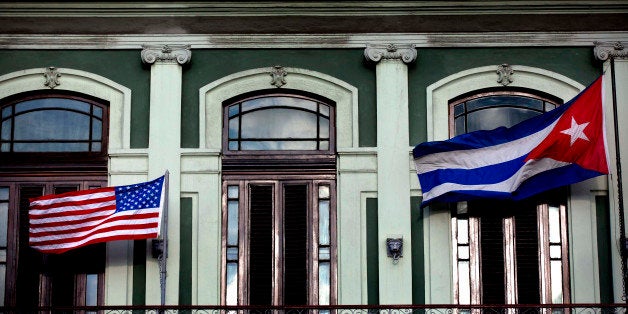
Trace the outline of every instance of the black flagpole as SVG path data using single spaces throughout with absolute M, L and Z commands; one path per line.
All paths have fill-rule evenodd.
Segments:
M 163 220 L 162 235 L 163 243 L 162 252 L 159 257 L 158 262 L 159 262 L 160 274 L 161 302 L 161 305 L 164 306 L 165 304 L 166 291 L 167 263 L 168 236 L 168 202 L 169 180 L 169 172 L 170 171 L 166 170 L 164 183 L 165 187 L 164 193 Z

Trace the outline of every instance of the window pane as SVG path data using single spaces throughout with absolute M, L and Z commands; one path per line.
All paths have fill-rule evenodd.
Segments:
M 320 200 L 319 203 L 319 245 L 330 245 L 330 204 L 329 200 Z
M 89 150 L 89 143 L 14 143 L 13 151 L 16 152 L 83 152 Z
M 10 149 L 10 144 L 8 143 L 2 143 L 0 146 L 0 151 L 4 152 L 8 152 Z
M 549 206 L 549 211 L 548 215 L 549 221 L 549 237 L 550 243 L 561 243 L 560 230 L 561 227 L 560 222 L 560 215 L 559 208 L 555 206 Z
M 319 104 L 320 115 L 321 113 L 324 116 L 329 117 L 330 110 L 329 106 L 321 104 Z
M 234 199 L 239 197 L 239 186 L 235 185 L 230 185 L 232 186 L 228 186 L 227 198 Z
M 329 138 L 329 120 L 321 117 L 319 120 L 319 137 L 322 138 Z
M 228 108 L 228 116 L 231 117 L 232 117 L 238 114 L 239 112 L 239 104 L 235 104 L 237 105 L 233 105 Z
M 459 115 L 464 113 L 464 103 L 460 103 L 462 104 L 455 105 L 454 108 L 454 117 L 460 116 Z
M 329 150 L 329 141 L 320 141 L 319 145 L 319 149 L 322 150 Z
M 496 96 L 484 97 L 476 99 L 470 100 L 467 103 L 467 110 L 470 111 L 485 107 L 502 106 L 519 106 L 537 110 L 543 110 L 543 102 L 540 100 L 520 96 L 505 95 L 501 96 Z
M 458 246 L 458 258 L 461 259 L 469 259 L 470 255 L 469 246 L 463 245 L 462 246 Z
M 8 204 L 7 202 L 3 202 L 1 203 L 0 204 L 0 248 L 6 248 L 7 244 L 7 237 L 8 215 Z M 0 299 L 1 297 L 3 295 L 0 295 Z
M 93 152 L 97 152 L 101 151 L 101 143 L 99 142 L 95 142 L 93 143 L 92 143 L 91 147 L 91 151 Z
M 238 138 L 239 122 L 239 118 L 236 117 L 229 120 L 229 126 L 228 133 L 229 139 L 236 139 Z
M 238 248 L 236 247 L 230 247 L 226 249 L 227 261 L 237 261 L 239 256 L 238 255 Z
M 316 141 L 241 141 L 241 149 L 244 150 L 316 150 Z
M 2 118 L 5 118 L 11 115 L 12 113 L 12 106 L 7 106 L 2 109 Z
M 11 138 L 11 131 L 12 119 L 7 119 L 7 120 L 2 122 L 2 125 L 0 130 L 1 136 L 0 138 L 3 140 L 10 140 Z
M 561 245 L 550 245 L 550 258 L 555 259 L 560 259 L 562 254 L 561 255 L 562 251 Z
M 320 247 L 319 250 L 319 260 L 322 261 L 327 261 L 331 259 L 330 248 L 328 247 Z
M 86 279 L 86 298 L 85 305 L 88 306 L 95 306 L 99 304 L 97 304 L 98 286 L 98 275 L 96 274 L 87 274 Z
M 480 111 L 472 112 L 467 115 L 467 132 L 470 132 L 478 130 L 488 130 L 503 126 L 510 127 L 518 123 L 540 114 L 541 113 L 527 109 L 504 107 L 500 107 L 498 108 L 494 108 L 484 109 Z
M 468 229 L 468 219 L 457 219 L 458 244 L 468 244 L 469 242 Z
M 5 292 L 6 272 L 6 264 L 3 263 L 1 264 L 0 265 L 0 306 L 4 306 L 5 305 L 4 298 Z
M 242 103 L 242 113 L 252 110 L 268 107 L 281 106 L 286 106 L 300 108 L 316 112 L 317 108 L 317 103 L 312 101 L 300 98 L 290 97 L 285 97 L 282 96 L 278 97 L 266 97 L 258 98 L 246 101 Z
M 471 292 L 470 285 L 470 274 L 469 261 L 458 261 L 458 284 L 459 290 L 458 294 L 459 304 L 470 304 L 470 296 Z
M 103 114 L 102 116 L 103 111 L 102 108 L 101 108 L 97 106 L 93 106 L 93 115 L 99 118 L 102 118 Z
M 228 227 L 227 236 L 227 245 L 238 245 L 238 229 L 239 231 L 238 222 L 238 201 L 228 201 L 228 214 L 227 229 Z
M 229 146 L 229 150 L 238 150 L 238 142 L 234 141 L 229 141 L 228 146 Z
M 8 201 L 9 193 L 9 189 L 5 187 L 0 187 L 0 201 Z
M 562 261 L 550 261 L 551 275 L 551 287 L 552 303 L 563 303 L 563 294 L 562 287 L 563 283 L 562 272 Z
M 89 140 L 89 116 L 69 111 L 53 110 L 45 110 L 26 113 L 22 115 L 15 116 L 14 137 L 15 140 Z
M 95 118 L 92 118 L 92 140 L 101 140 L 102 138 L 102 122 L 99 120 Z
M 326 199 L 330 198 L 330 191 L 329 186 L 324 185 L 320 185 L 319 187 L 319 191 L 318 196 L 320 199 Z
M 47 108 L 59 108 L 79 111 L 89 114 L 91 105 L 87 103 L 77 100 L 62 98 L 44 98 L 40 99 L 29 100 L 19 103 L 15 105 L 15 114 L 29 110 Z
M 320 262 L 319 265 L 319 305 L 330 305 L 330 262 Z
M 237 297 L 238 291 L 238 279 L 237 277 L 238 263 L 231 262 L 227 264 L 227 269 L 226 292 L 226 305 L 237 305 L 238 303 Z
M 465 117 L 463 116 L 455 119 L 455 135 L 458 135 L 466 133 L 465 126 Z
M 316 138 L 316 114 L 298 110 L 288 109 L 268 109 L 247 113 L 242 115 L 241 138 L 262 138 L 267 139 L 298 138 Z
M 548 102 L 545 102 L 545 112 L 550 111 L 556 108 L 556 105 Z

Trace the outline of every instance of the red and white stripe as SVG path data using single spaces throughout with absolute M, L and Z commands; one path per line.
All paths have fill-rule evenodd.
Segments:
M 29 233 L 30 237 L 29 242 L 30 246 L 44 253 L 62 253 L 68 250 L 94 243 L 118 240 L 127 240 L 153 238 L 158 236 L 161 208 L 148 208 L 137 210 L 129 210 L 116 213 L 115 187 L 107 187 L 96 189 L 72 192 L 55 195 L 49 195 L 31 199 L 29 215 L 30 224 Z M 163 194 L 161 204 L 163 204 Z

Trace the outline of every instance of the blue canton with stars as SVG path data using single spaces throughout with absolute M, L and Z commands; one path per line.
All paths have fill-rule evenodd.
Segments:
M 148 208 L 156 208 L 160 206 L 161 195 L 162 187 L 164 183 L 165 175 L 152 181 L 140 183 L 132 185 L 122 186 L 115 187 L 116 205 L 116 212 L 131 210 L 136 210 Z

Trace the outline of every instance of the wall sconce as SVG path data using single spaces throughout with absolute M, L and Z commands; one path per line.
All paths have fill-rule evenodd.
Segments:
M 393 264 L 397 264 L 399 260 L 403 255 L 403 238 L 387 238 L 386 241 L 387 252 L 387 256 L 392 258 L 393 260 Z

